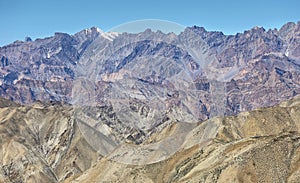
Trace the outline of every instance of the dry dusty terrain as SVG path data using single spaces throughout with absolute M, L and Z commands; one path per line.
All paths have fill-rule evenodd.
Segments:
M 57 103 L 42 104 L 37 102 L 32 106 L 20 106 L 6 100 L 1 99 L 0 118 L 0 133 L 1 137 L 0 146 L 0 182 L 6 183 L 11 182 L 90 182 L 171 182 L 300 182 L 300 96 L 294 99 L 283 103 L 278 106 L 241 113 L 237 116 L 214 118 L 199 124 L 190 124 L 182 122 L 175 123 L 152 135 L 140 145 L 128 144 L 118 146 L 115 151 L 111 152 L 104 157 L 97 153 L 91 145 L 86 141 L 73 117 L 74 109 L 68 105 Z M 137 147 L 152 148 L 151 144 L 161 143 L 165 146 L 167 137 L 175 136 L 182 131 L 186 132 L 185 136 L 178 135 L 181 139 L 177 139 L 180 145 L 175 153 L 159 162 L 139 165 L 120 163 L 119 159 L 114 160 L 111 154 L 118 155 L 118 148 L 123 148 L 123 152 L 130 152 Z

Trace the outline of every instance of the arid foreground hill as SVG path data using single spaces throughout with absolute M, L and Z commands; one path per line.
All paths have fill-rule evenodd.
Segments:
M 83 136 L 73 116 L 74 109 L 70 106 L 58 103 L 51 103 L 47 104 L 37 103 L 31 106 L 21 106 L 1 98 L 0 119 L 0 182 L 6 183 L 11 182 L 24 182 L 28 183 L 35 182 L 88 182 L 164 182 L 300 182 L 300 96 L 274 107 L 258 109 L 250 112 L 243 112 L 238 115 L 221 118 L 214 118 L 199 124 L 177 123 L 170 125 L 158 132 L 153 134 L 141 144 L 135 145 L 127 143 L 127 147 L 143 146 L 147 149 L 147 145 L 161 142 L 169 137 L 176 136 L 180 129 L 193 127 L 186 135 L 177 151 L 166 159 L 155 163 L 140 165 L 125 164 L 111 160 L 111 154 L 103 157 L 92 148 Z M 118 153 L 118 148 L 110 153 Z M 130 147 L 126 149 L 123 151 L 130 151 Z

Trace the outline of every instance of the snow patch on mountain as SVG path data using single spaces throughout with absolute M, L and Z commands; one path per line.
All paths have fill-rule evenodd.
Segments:
M 106 39 L 110 41 L 113 41 L 117 36 L 118 38 L 119 33 L 115 32 L 102 32 L 100 35 Z

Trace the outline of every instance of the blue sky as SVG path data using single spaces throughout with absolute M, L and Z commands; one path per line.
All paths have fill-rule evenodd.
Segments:
M 109 30 L 118 25 L 130 21 L 144 19 L 161 19 L 176 22 L 185 26 L 189 26 L 196 25 L 205 27 L 208 30 L 216 30 L 224 32 L 226 34 L 234 34 L 251 28 L 257 25 L 267 28 L 278 28 L 287 22 L 291 21 L 295 22 L 300 20 L 300 0 L 249 0 L 245 1 L 241 0 L 184 0 L 180 1 L 170 0 L 130 0 L 126 1 L 116 0 L 51 0 L 47 1 L 43 0 L 0 0 L 0 47 L 16 40 L 24 40 L 25 36 L 29 36 L 35 39 L 50 36 L 57 32 L 66 32 L 72 34 L 89 27 L 95 26 L 105 31 Z

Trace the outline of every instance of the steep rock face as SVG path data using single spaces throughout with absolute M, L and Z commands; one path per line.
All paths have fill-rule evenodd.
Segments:
M 43 101 L 67 101 L 72 88 L 72 82 L 75 76 L 75 68 L 80 56 L 90 42 L 92 42 L 99 34 L 98 29 L 94 28 L 91 28 L 84 33 L 80 32 L 73 36 L 63 33 L 55 33 L 54 36 L 43 39 L 38 39 L 32 42 L 16 42 L 1 48 L 0 55 L 2 65 L 1 70 L 1 95 L 5 97 L 21 103 L 31 103 L 38 100 Z
M 1 117 L 0 131 L 1 137 L 1 171 L 0 182 L 58 182 L 72 176 L 84 171 L 91 167 L 92 163 L 96 161 L 100 156 L 89 145 L 82 136 L 71 115 L 72 110 L 70 106 L 63 106 L 60 104 L 49 104 L 46 106 L 40 103 L 30 107 L 18 106 L 1 107 Z

